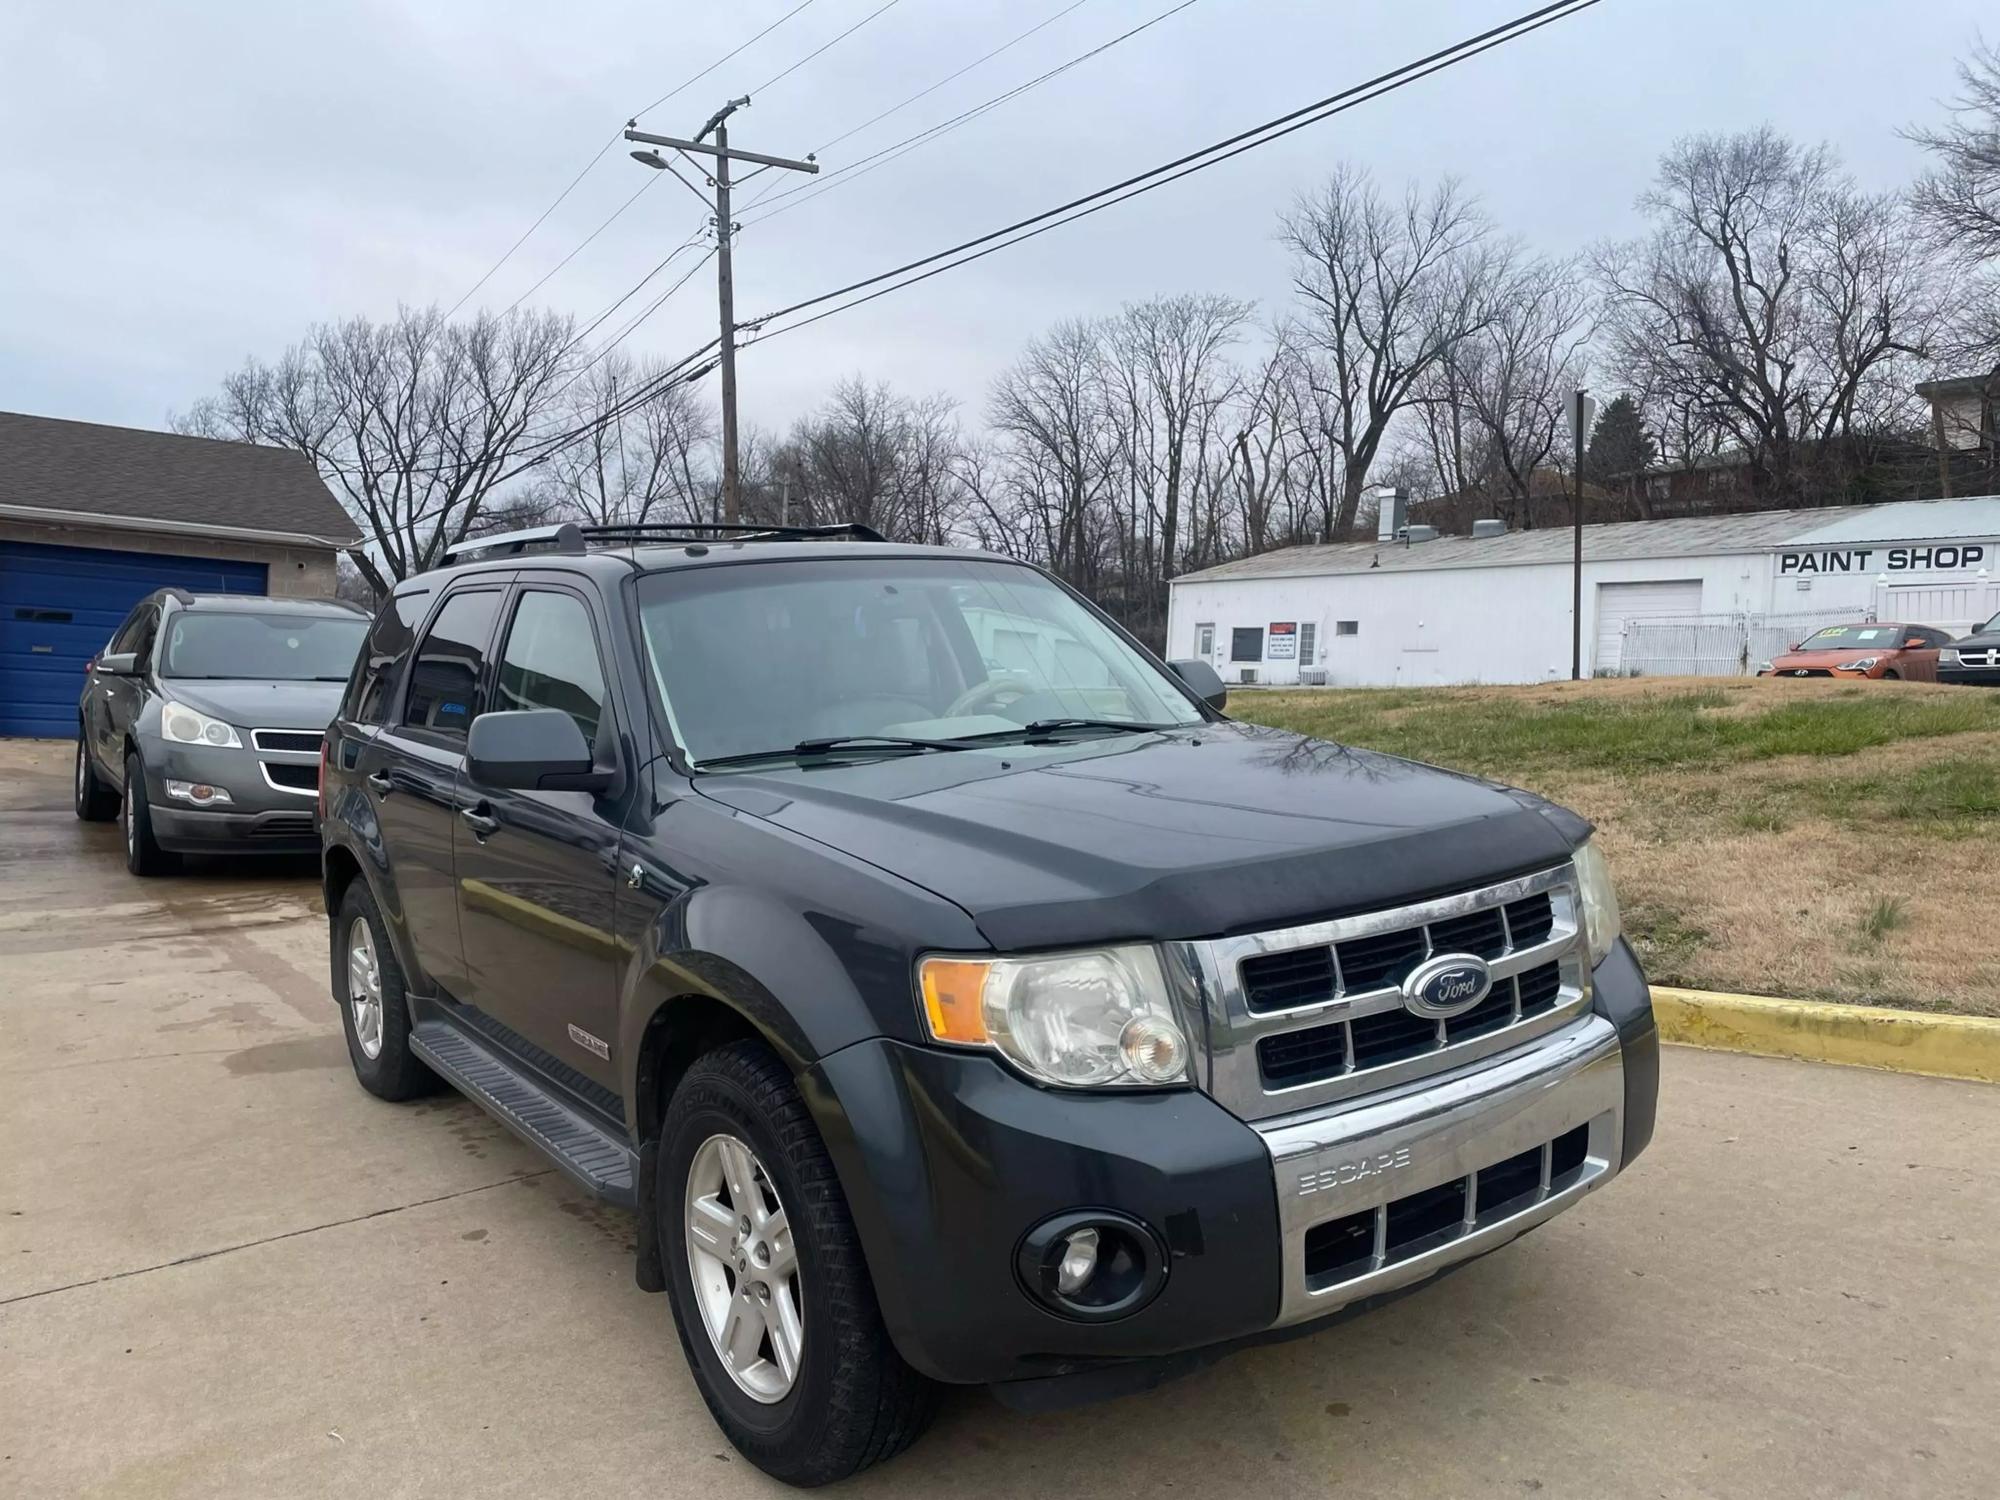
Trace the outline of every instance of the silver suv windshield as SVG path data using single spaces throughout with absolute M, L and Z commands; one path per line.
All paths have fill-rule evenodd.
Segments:
M 638 604 L 649 664 L 677 742 L 697 763 L 782 755 L 818 741 L 901 740 L 904 751 L 952 748 L 1070 730 L 1086 733 L 1196 725 L 1203 716 L 1185 692 L 1070 594 L 1026 566 L 976 559 L 879 558 L 786 560 L 663 571 L 641 579 Z
M 311 616 L 260 612 L 181 610 L 171 615 L 159 656 L 159 675 L 176 679 L 346 682 L 369 624 L 363 617 Z

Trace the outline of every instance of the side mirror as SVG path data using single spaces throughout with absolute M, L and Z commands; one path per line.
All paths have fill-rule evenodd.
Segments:
M 1788 652 L 1797 652 L 1800 648 L 1801 642 L 1793 641 L 1786 648 Z
M 137 669 L 137 653 L 124 652 L 122 653 L 107 653 L 99 656 L 96 661 L 95 668 L 99 673 L 107 675 L 126 676 L 134 675 Z
M 1195 659 L 1171 661 L 1168 665 L 1187 687 L 1210 708 L 1218 712 L 1224 711 L 1227 703 L 1227 692 L 1222 680 L 1213 666 L 1206 661 Z
M 1928 648 L 1929 643 L 1921 637 L 1912 637 L 1902 642 L 1902 649 L 1911 650 Z
M 614 773 L 594 767 L 590 747 L 571 715 L 557 709 L 487 712 L 474 719 L 468 736 L 467 775 L 476 784 L 497 788 L 601 792 L 613 784 Z

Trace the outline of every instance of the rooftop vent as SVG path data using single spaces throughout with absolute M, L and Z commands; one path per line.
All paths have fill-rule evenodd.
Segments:
M 1497 537 L 1507 534 L 1508 526 L 1506 520 L 1495 518 L 1474 520 L 1471 535 L 1474 539 Z
M 1439 534 L 1438 528 L 1431 525 L 1417 524 L 1404 527 L 1400 534 L 1402 540 L 1409 544 L 1425 542 L 1436 539 Z

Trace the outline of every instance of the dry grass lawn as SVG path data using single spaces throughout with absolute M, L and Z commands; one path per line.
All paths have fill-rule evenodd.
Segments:
M 2000 692 L 1905 683 L 1842 683 L 1830 680 L 1638 679 L 1526 687 L 1242 693 L 1231 700 L 1235 716 L 1468 770 L 1527 788 L 1577 809 L 1596 822 L 1619 886 L 1626 926 L 1656 983 L 2000 1016 L 2000 929 L 1991 920 L 2000 865 Z

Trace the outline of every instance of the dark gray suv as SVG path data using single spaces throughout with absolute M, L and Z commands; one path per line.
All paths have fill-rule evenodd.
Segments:
M 74 809 L 81 820 L 121 820 L 129 869 L 140 876 L 166 872 L 186 852 L 301 853 L 318 849 L 315 815 L 320 747 L 368 627 L 365 614 L 345 602 L 233 595 L 204 597 L 166 588 L 142 599 L 89 668 L 79 703 Z

